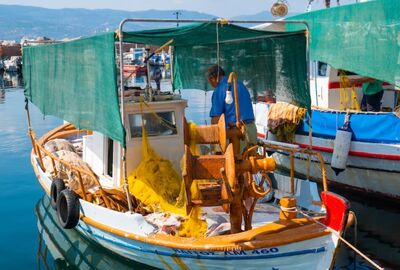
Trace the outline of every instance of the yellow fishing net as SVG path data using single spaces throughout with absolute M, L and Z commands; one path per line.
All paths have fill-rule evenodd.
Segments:
M 175 171 L 171 162 L 159 156 L 150 145 L 148 140 L 146 130 L 142 124 L 142 159 L 139 165 L 128 177 L 129 187 L 130 192 L 138 199 L 140 200 L 147 209 L 153 212 L 167 212 L 179 215 L 185 218 L 179 229 L 177 235 L 187 237 L 199 237 L 204 236 L 207 229 L 207 224 L 205 220 L 200 219 L 201 213 L 201 207 L 194 208 L 190 214 L 186 216 L 186 208 L 184 182 L 179 174 Z
M 360 105 L 358 101 L 354 83 L 352 86 L 349 79 L 344 71 L 340 71 L 339 75 L 340 77 L 340 90 L 339 94 L 340 94 L 339 98 L 340 102 L 340 110 L 345 110 L 349 109 L 353 110 L 360 111 Z M 349 99 L 348 90 L 346 89 L 350 88 L 351 90 L 350 94 L 351 96 L 349 101 Z
M 197 133 L 196 129 L 196 125 L 194 122 L 190 122 L 188 123 L 189 131 L 189 135 L 190 139 L 189 143 L 189 147 L 192 154 L 197 156 L 201 154 L 200 153 L 199 145 L 196 143 L 198 134 Z

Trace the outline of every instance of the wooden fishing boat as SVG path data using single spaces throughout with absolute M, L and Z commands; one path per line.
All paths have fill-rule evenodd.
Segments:
M 121 23 L 119 34 L 109 33 L 71 42 L 24 49 L 24 75 L 27 99 L 40 108 L 44 114 L 53 114 L 69 121 L 37 139 L 30 125 L 28 102 L 27 109 L 29 132 L 33 145 L 31 160 L 35 174 L 57 212 L 61 227 L 78 230 L 83 236 L 124 257 L 161 269 L 257 269 L 261 268 L 282 269 L 328 269 L 332 266 L 337 248 L 347 220 L 349 204 L 345 199 L 327 190 L 325 180 L 320 201 L 309 199 L 309 205 L 319 206 L 320 211 L 311 211 L 306 205 L 296 204 L 294 170 L 288 179 L 288 195 L 279 197 L 279 204 L 257 203 L 258 199 L 270 193 L 273 187 L 269 174 L 275 170 L 275 162 L 267 153 L 278 146 L 265 144 L 248 147 L 243 152 L 239 146 L 245 135 L 245 124 L 239 121 L 227 126 L 224 116 L 220 117 L 218 124 L 198 126 L 187 123 L 183 115 L 188 102 L 172 95 L 172 100 L 157 101 L 157 94 L 147 87 L 146 101 L 126 101 L 125 94 L 120 94 L 121 102 L 117 98 L 117 81 L 114 49 L 117 35 L 119 42 L 136 42 L 146 44 L 172 44 L 175 48 L 174 83 L 183 83 L 185 79 L 194 80 L 204 75 L 201 70 L 195 77 L 185 76 L 189 69 L 180 69 L 186 60 L 182 55 L 188 47 L 193 57 L 199 41 L 215 40 L 216 30 L 228 52 L 238 45 L 245 46 L 253 41 L 252 46 L 276 46 L 278 41 L 273 39 L 278 35 L 280 40 L 299 38 L 305 43 L 306 32 L 298 32 L 288 35 L 250 30 L 220 21 L 205 22 L 173 29 L 163 29 L 162 33 L 147 31 L 124 33 L 121 28 L 129 19 Z M 72 61 L 67 63 L 65 69 L 82 78 L 82 85 L 72 84 L 59 76 L 69 72 L 58 72 L 59 64 L 38 65 L 38 56 L 50 57 L 55 53 L 60 61 L 74 53 L 78 54 L 76 59 L 85 59 L 89 62 L 77 68 Z M 280 147 L 281 151 L 288 151 L 292 157 L 297 153 L 314 155 L 322 161 L 321 156 L 311 150 Z M 197 146 L 205 144 L 217 147 L 221 150 L 210 154 L 196 151 Z M 104 63 L 92 63 L 91 56 L 102 52 Z M 236 77 L 232 72 L 228 79 L 236 97 Z M 123 61 L 120 66 L 120 85 L 124 86 Z M 240 119 L 240 101 L 236 99 L 236 119 Z M 303 63 L 306 53 L 301 46 L 299 63 Z M 216 44 L 204 42 L 207 51 Z M 176 178 L 174 171 L 181 171 L 181 177 Z M 40 77 L 44 72 L 55 77 Z M 280 57 L 290 57 L 282 50 Z M 242 64 L 247 55 L 237 61 Z M 308 80 L 305 72 L 301 80 Z M 57 85 L 58 91 L 53 91 L 53 85 Z M 324 165 L 321 161 L 322 170 L 324 179 Z M 286 46 L 294 43 L 288 40 Z M 286 85 L 291 86 L 288 78 Z

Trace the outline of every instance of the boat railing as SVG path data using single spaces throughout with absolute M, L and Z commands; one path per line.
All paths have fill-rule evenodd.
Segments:
M 319 162 L 321 171 L 323 190 L 328 192 L 328 186 L 326 177 L 326 173 L 325 164 L 322 154 L 316 151 L 314 151 L 308 148 L 301 148 L 297 145 L 289 144 L 288 143 L 270 142 L 265 140 L 262 144 L 263 150 L 264 148 L 264 153 L 267 153 L 267 150 L 283 151 L 289 153 L 290 163 L 290 191 L 293 195 L 295 191 L 294 188 L 295 184 L 295 154 L 304 154 L 309 156 L 309 163 L 311 156 L 315 156 Z M 310 163 L 307 165 L 310 166 Z
M 87 190 L 83 182 L 83 177 L 85 176 L 94 181 L 98 186 L 100 191 L 100 195 L 108 208 L 112 207 L 106 195 L 103 190 L 98 178 L 92 171 L 84 169 L 78 166 L 72 164 L 58 157 L 44 148 L 44 144 L 49 141 L 53 139 L 60 138 L 82 134 L 86 134 L 87 135 L 91 134 L 91 131 L 85 130 L 80 130 L 76 129 L 73 125 L 69 124 L 65 124 L 46 134 L 38 140 L 36 139 L 33 131 L 29 132 L 33 147 L 33 151 L 38 160 L 41 168 L 45 173 L 47 170 L 43 163 L 44 155 L 50 158 L 52 165 L 53 170 L 52 172 L 53 176 L 57 176 L 60 173 L 57 169 L 56 162 L 64 166 L 68 170 L 78 176 L 78 180 L 82 197 L 86 201 L 88 201 Z

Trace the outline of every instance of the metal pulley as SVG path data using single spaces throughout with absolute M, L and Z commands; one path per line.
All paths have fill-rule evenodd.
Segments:
M 288 11 L 288 2 L 287 4 L 286 0 L 277 0 L 277 2 L 272 5 L 271 10 L 272 15 L 276 17 L 282 17 L 287 15 Z

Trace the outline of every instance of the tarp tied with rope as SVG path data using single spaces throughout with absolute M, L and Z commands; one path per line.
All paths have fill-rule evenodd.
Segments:
M 27 47 L 23 47 L 23 74 L 25 86 L 25 96 L 46 115 L 53 115 L 68 121 L 78 128 L 98 131 L 107 136 L 125 145 L 125 132 L 121 120 L 118 102 L 117 92 L 114 37 L 114 32 L 99 35 L 64 43 Z
M 310 103 L 309 88 L 307 81 L 306 46 L 306 37 L 304 32 L 283 33 L 254 30 L 230 24 L 198 23 L 181 27 L 124 33 L 124 41 L 144 44 L 161 45 L 173 39 L 174 53 L 174 72 L 173 89 L 193 89 L 212 90 L 205 77 L 206 70 L 212 65 L 219 63 L 227 73 L 234 71 L 252 92 L 254 96 L 268 94 L 275 97 L 279 100 L 288 102 L 308 108 Z
M 125 32 L 123 36 L 124 42 L 151 45 L 162 45 L 171 40 L 174 49 L 173 74 L 173 89 L 193 89 L 212 90 L 205 77 L 206 70 L 212 65 L 219 63 L 228 74 L 231 70 L 238 74 L 238 78 L 245 83 L 254 95 L 267 95 L 275 96 L 277 100 L 289 102 L 300 106 L 310 108 L 310 98 L 307 80 L 306 45 L 305 32 L 278 33 L 254 30 L 230 24 L 213 23 L 199 23 L 172 28 L 132 32 Z M 25 96 L 45 114 L 54 115 L 70 122 L 79 128 L 97 131 L 125 145 L 125 133 L 120 116 L 117 94 L 117 71 L 115 61 L 115 43 L 120 36 L 111 32 L 90 37 L 63 43 L 23 48 L 23 69 L 25 85 Z
M 306 13 L 288 18 L 288 20 L 306 20 L 310 27 L 311 39 L 311 60 L 326 62 L 338 69 L 342 69 L 354 72 L 364 76 L 375 78 L 400 86 L 400 0 L 377 0 L 363 3 L 359 3 Z M 290 31 L 302 29 L 303 28 L 289 24 L 285 26 Z

